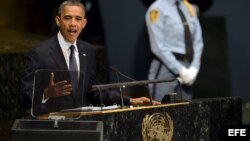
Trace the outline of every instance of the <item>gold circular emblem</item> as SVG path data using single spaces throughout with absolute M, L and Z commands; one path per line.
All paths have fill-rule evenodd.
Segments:
M 166 113 L 166 115 L 160 113 L 156 113 L 152 115 L 151 116 L 147 115 L 144 117 L 142 125 L 142 131 L 143 141 L 171 141 L 173 134 L 173 122 L 170 116 Z
M 154 9 L 149 12 L 150 22 L 155 22 L 158 18 L 159 14 L 158 10 Z

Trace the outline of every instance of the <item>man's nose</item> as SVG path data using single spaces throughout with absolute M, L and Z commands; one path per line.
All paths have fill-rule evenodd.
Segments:
M 75 26 L 76 24 L 76 20 L 74 19 L 73 18 L 70 22 L 71 27 L 72 26 Z

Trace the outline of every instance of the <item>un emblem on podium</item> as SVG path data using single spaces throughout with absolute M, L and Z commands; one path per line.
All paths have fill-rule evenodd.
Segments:
M 156 113 L 154 114 L 150 115 L 152 116 L 147 115 L 144 117 L 142 125 L 142 130 L 143 141 L 171 141 L 173 134 L 173 122 L 170 116 L 166 113 L 166 115 L 160 113 Z

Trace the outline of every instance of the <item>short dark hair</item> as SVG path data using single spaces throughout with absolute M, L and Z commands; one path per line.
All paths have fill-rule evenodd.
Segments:
M 85 15 L 86 11 L 85 6 L 78 0 L 65 0 L 65 1 L 61 3 L 58 9 L 58 14 L 57 12 L 58 16 L 60 16 L 63 8 L 68 5 L 71 6 L 80 6 L 83 10 Z

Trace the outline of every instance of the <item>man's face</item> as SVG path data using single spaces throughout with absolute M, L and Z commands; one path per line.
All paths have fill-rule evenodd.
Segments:
M 56 20 L 57 25 L 60 27 L 60 31 L 64 38 L 69 42 L 73 43 L 78 37 L 81 32 L 81 30 L 85 27 L 87 20 L 85 17 L 85 14 L 83 10 L 80 6 L 71 6 L 67 5 L 66 7 L 65 5 L 61 12 L 61 14 L 60 16 L 56 16 L 55 20 Z

